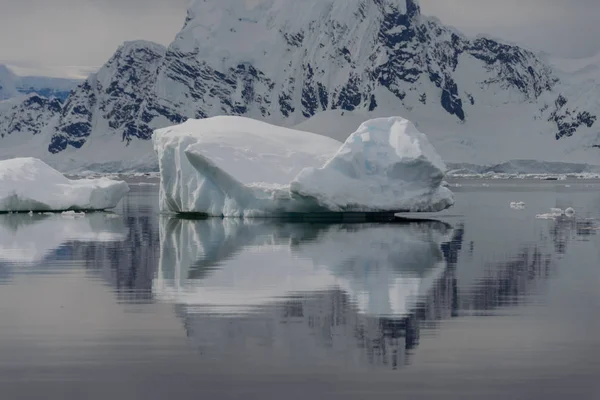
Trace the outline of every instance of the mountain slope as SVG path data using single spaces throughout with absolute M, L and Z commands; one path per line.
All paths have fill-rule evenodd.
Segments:
M 148 42 L 130 42 L 121 47 L 103 68 L 75 90 L 61 111 L 57 125 L 46 129 L 48 148 L 38 150 L 55 163 L 67 157 L 89 163 L 88 155 L 95 153 L 91 146 L 107 151 L 107 162 L 114 164 L 117 152 L 127 160 L 145 153 L 152 130 L 189 119 L 218 115 L 242 115 L 286 126 L 295 126 L 344 139 L 365 119 L 380 116 L 400 115 L 412 120 L 428 135 L 443 157 L 449 162 L 497 163 L 515 159 L 600 163 L 600 142 L 596 121 L 600 112 L 597 85 L 583 84 L 553 70 L 550 64 L 531 51 L 484 37 L 470 39 L 434 19 L 423 15 L 416 0 L 204 0 L 192 2 L 183 28 L 168 48 Z M 96 156 L 93 164 L 102 163 L 101 156 Z
M 166 50 L 163 46 L 149 42 L 138 41 L 125 43 L 101 69 L 78 87 L 68 99 L 61 114 L 59 123 L 48 147 L 48 151 L 55 154 L 64 151 L 68 147 L 81 148 L 93 131 L 98 135 L 107 134 L 119 136 L 127 143 L 136 138 L 149 140 L 152 130 L 147 124 L 159 115 L 148 114 L 146 102 L 152 99 L 154 95 L 153 91 L 158 68 L 164 57 Z

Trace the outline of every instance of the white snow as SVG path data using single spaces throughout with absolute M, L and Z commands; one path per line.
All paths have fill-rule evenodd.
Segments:
M 157 299 L 192 306 L 203 311 L 224 314 L 246 312 L 254 307 L 285 301 L 288 297 L 339 289 L 347 294 L 360 313 L 370 315 L 404 316 L 411 311 L 430 291 L 448 266 L 440 245 L 450 239 L 453 231 L 443 223 L 431 223 L 404 225 L 393 224 L 321 225 L 321 229 L 310 224 L 273 224 L 265 220 L 214 219 L 199 221 L 162 217 L 160 221 L 161 249 L 158 273 L 153 283 L 153 292 Z M 192 278 L 192 271 L 207 271 L 201 280 Z
M 399 117 L 370 121 L 364 124 L 344 144 L 319 135 L 282 128 L 241 117 L 216 117 L 202 120 L 189 120 L 184 124 L 156 131 L 153 138 L 161 172 L 160 207 L 162 211 L 181 213 L 202 213 L 214 216 L 247 217 L 298 212 L 389 211 L 439 211 L 453 205 L 453 194 L 441 185 L 445 170 L 444 164 L 426 138 L 409 122 Z
M 94 179 L 70 180 L 63 175 L 40 160 L 33 158 L 16 158 L 0 162 L 0 212 L 54 211 L 75 210 L 102 210 L 115 207 L 129 189 L 125 182 L 112 180 L 104 178 Z

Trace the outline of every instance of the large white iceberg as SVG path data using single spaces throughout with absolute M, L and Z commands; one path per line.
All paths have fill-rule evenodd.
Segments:
M 160 207 L 162 211 L 180 213 L 200 213 L 213 216 L 244 217 L 292 213 L 323 212 L 421 212 L 440 211 L 453 205 L 453 194 L 441 185 L 446 167 L 425 136 L 408 121 L 398 117 L 368 121 L 344 143 L 319 135 L 282 128 L 242 117 L 217 117 L 202 120 L 190 120 L 180 125 L 158 130 L 154 133 L 153 139 L 161 173 Z
M 0 212 L 56 211 L 75 210 L 103 210 L 116 207 L 117 203 L 125 196 L 129 189 L 125 182 L 112 180 L 107 178 L 74 180 L 69 179 L 40 160 L 33 158 L 16 158 L 8 160 L 0 161 Z

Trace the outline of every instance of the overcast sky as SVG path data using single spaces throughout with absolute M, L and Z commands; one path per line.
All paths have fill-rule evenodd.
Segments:
M 0 0 L 0 62 L 19 67 L 18 73 L 43 73 L 57 76 L 82 74 L 103 64 L 123 41 L 142 39 L 168 44 L 183 25 L 188 0 Z M 424 14 L 432 15 L 470 35 L 485 33 L 558 55 L 580 57 L 600 52 L 600 0 L 420 0 Z

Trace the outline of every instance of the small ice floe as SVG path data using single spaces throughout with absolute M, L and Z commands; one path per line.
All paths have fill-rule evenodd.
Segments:
M 521 201 L 522 202 L 511 202 L 510 204 L 510 208 L 517 210 L 521 210 L 525 209 L 525 203 Z
M 67 211 L 63 212 L 60 214 L 65 218 L 72 218 L 72 219 L 84 217 L 86 214 L 85 212 Z
M 482 187 L 490 187 L 490 185 L 486 183 L 484 183 L 483 182 Z
M 105 218 L 110 219 L 118 219 L 122 217 L 121 215 L 113 213 L 106 213 L 104 214 Z
M 537 219 L 550 219 L 554 220 L 558 218 L 563 217 L 571 218 L 575 216 L 575 210 L 570 207 L 565 210 L 564 210 L 560 208 L 551 208 L 549 213 L 535 215 Z
M 129 183 L 129 186 L 156 186 L 160 185 L 158 183 L 148 182 L 136 182 L 134 183 Z

